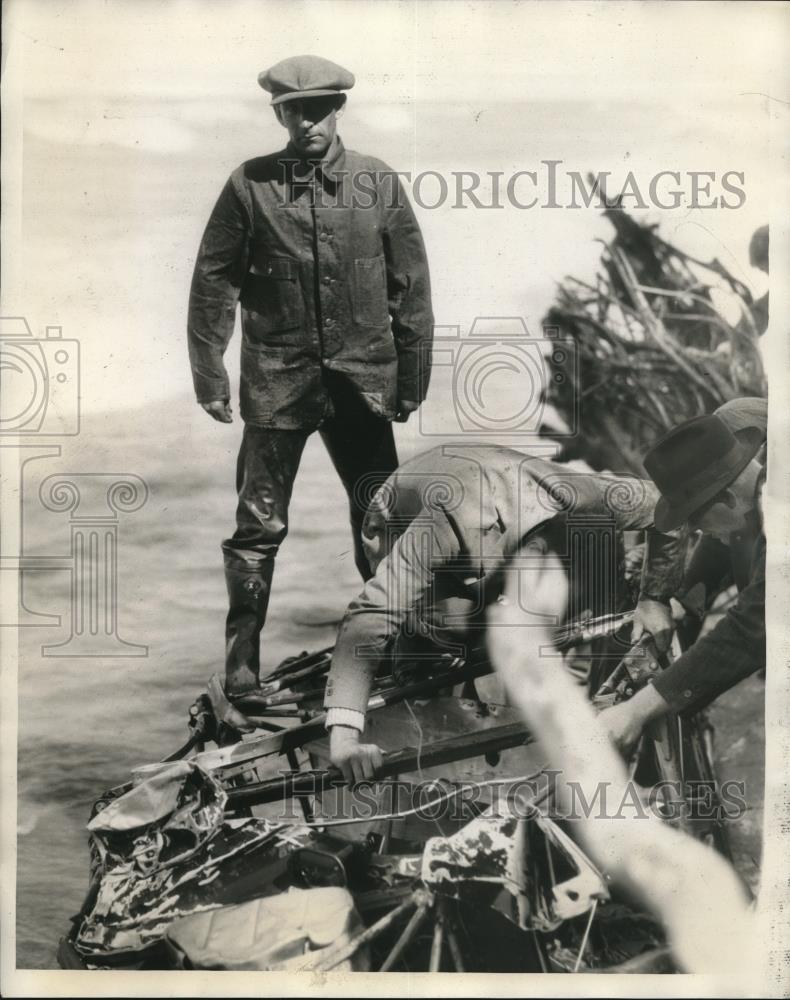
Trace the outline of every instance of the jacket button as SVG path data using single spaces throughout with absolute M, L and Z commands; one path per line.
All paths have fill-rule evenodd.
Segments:
M 327 276 L 324 276 L 323 280 L 323 284 L 326 285 L 330 285 L 332 281 L 331 277 Z
M 684 697 L 688 699 L 692 697 L 692 692 L 690 689 L 686 689 L 683 693 Z
M 319 236 L 319 240 L 322 242 L 326 242 L 327 238 L 327 234 L 323 231 Z

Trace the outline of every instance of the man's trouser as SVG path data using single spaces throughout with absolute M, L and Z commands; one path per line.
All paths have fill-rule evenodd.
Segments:
M 234 693 L 256 685 L 259 674 L 259 642 L 268 604 L 276 554 L 288 531 L 288 508 L 302 452 L 311 431 L 267 429 L 246 425 L 237 462 L 237 527 L 233 536 L 222 543 L 230 608 L 226 622 L 226 677 L 228 689 Z M 372 573 L 362 548 L 361 531 L 365 510 L 374 493 L 398 466 L 391 422 L 372 413 L 345 383 L 333 379 L 332 390 L 333 413 L 318 429 L 348 495 L 356 565 L 365 581 Z

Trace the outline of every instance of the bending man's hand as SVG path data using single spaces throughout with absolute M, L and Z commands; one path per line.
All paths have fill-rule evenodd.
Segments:
M 648 684 L 633 697 L 602 711 L 599 716 L 599 720 L 608 729 L 610 737 L 624 756 L 629 757 L 636 745 L 645 727 L 649 722 L 670 712 L 670 707 L 652 684 Z
M 232 422 L 232 411 L 228 400 L 214 400 L 216 401 L 205 402 L 200 404 L 205 411 L 214 419 L 220 422 L 228 423 Z
M 674 630 L 674 624 L 670 604 L 643 596 L 639 601 L 636 608 L 633 623 L 631 642 L 635 644 L 647 633 L 651 634 L 656 650 L 660 653 L 664 652 L 669 648 Z
M 373 779 L 377 770 L 381 767 L 383 758 L 382 751 L 377 745 L 360 743 L 360 732 L 354 728 L 335 724 L 330 730 L 330 759 L 332 764 L 340 769 L 345 780 L 350 784 L 364 780 Z

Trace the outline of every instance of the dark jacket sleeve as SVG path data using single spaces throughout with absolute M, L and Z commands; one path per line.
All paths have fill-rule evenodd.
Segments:
M 199 402 L 230 398 L 229 380 L 223 361 L 224 353 L 233 332 L 237 302 L 248 268 L 252 224 L 250 207 L 246 204 L 243 186 L 235 173 L 225 185 L 212 212 L 203 236 L 195 265 L 190 294 L 188 316 L 188 338 L 189 356 L 196 395 Z
M 688 529 L 684 525 L 668 533 L 662 533 L 651 527 L 645 533 L 645 553 L 640 585 L 640 596 L 666 601 L 677 592 L 682 583 L 689 541 Z
M 655 687 L 675 711 L 690 714 L 702 708 L 747 676 L 763 668 L 766 660 L 765 639 L 765 538 L 762 534 L 756 541 L 751 580 L 738 596 L 737 602 L 711 631 L 701 638 L 654 681 Z
M 392 320 L 392 330 L 398 356 L 398 398 L 421 402 L 426 396 L 430 377 L 433 322 L 429 269 L 422 235 L 412 208 L 396 174 L 386 173 L 383 187 L 383 237 L 387 274 L 389 309 Z

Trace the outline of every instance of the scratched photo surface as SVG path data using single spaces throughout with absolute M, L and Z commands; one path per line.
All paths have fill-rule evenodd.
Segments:
M 719 260 L 757 301 L 768 291 L 769 274 L 750 263 L 750 241 L 772 212 L 771 138 L 778 113 L 768 95 L 786 49 L 787 7 L 765 4 L 246 3 L 22 0 L 4 9 L 4 60 L 15 86 L 6 96 L 7 129 L 21 131 L 14 158 L 3 156 L 16 208 L 5 222 L 10 246 L 3 259 L 2 347 L 18 392 L 30 394 L 29 410 L 3 414 L 3 441 L 19 464 L 3 464 L 4 503 L 19 500 L 19 547 L 3 552 L 4 570 L 22 569 L 16 621 L 2 622 L 18 639 L 18 784 L 15 955 L 19 969 L 56 969 L 56 946 L 83 901 L 90 870 L 85 826 L 97 794 L 127 779 L 133 767 L 163 759 L 185 739 L 188 706 L 223 665 L 226 598 L 220 543 L 234 528 L 236 458 L 242 430 L 238 398 L 240 332 L 237 328 L 225 358 L 231 381 L 233 424 L 214 423 L 195 401 L 185 340 L 190 280 L 203 229 L 226 178 L 242 161 L 283 148 L 284 134 L 255 78 L 262 69 L 287 56 L 313 51 L 352 69 L 357 79 L 338 127 L 343 142 L 421 180 L 403 184 L 421 227 L 430 268 L 437 338 L 509 329 L 521 320 L 535 338 L 565 276 L 592 282 L 613 227 L 598 207 L 571 206 L 570 177 L 608 172 L 615 193 L 630 175 L 639 189 L 623 201 L 630 215 L 694 258 Z M 279 557 L 260 655 L 264 672 L 296 652 L 330 646 L 347 605 L 359 590 L 344 491 L 318 434 L 306 445 L 289 510 L 290 530 Z M 759 888 L 764 770 L 764 678 L 755 674 L 719 699 L 712 710 L 719 777 L 745 781 L 746 809 L 731 829 L 736 869 L 753 890 Z M 526 382 L 511 370 L 495 371 L 486 390 L 487 424 L 465 424 L 454 402 L 453 363 L 435 364 L 428 396 L 418 415 L 394 428 L 401 461 L 448 440 L 491 442 L 491 428 L 520 410 Z M 537 419 L 513 447 L 551 457 L 556 449 Z M 680 204 L 667 208 L 671 179 L 650 193 L 650 180 L 663 170 L 679 174 Z M 461 171 L 481 178 L 477 201 L 457 190 Z M 691 173 L 709 174 L 695 206 Z M 35 394 L 43 370 L 51 387 L 45 400 Z M 542 366 L 529 389 L 539 395 Z M 738 308 L 722 293 L 722 312 Z

